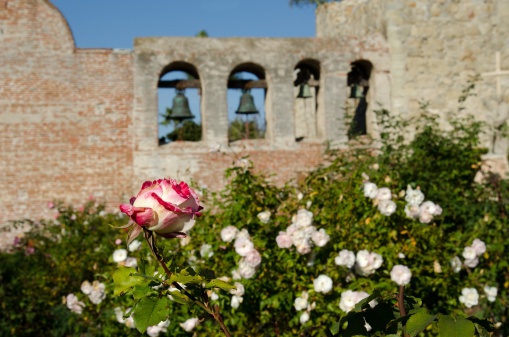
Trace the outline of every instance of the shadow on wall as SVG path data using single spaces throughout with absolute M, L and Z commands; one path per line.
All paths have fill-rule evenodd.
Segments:
M 350 94 L 349 98 L 354 99 L 356 107 L 354 115 L 348 131 L 349 140 L 360 135 L 366 135 L 367 133 L 366 113 L 368 108 L 367 95 L 369 88 L 369 81 L 373 67 L 372 63 L 366 60 L 358 60 L 351 63 L 351 69 L 347 77 L 347 84 L 350 89 Z

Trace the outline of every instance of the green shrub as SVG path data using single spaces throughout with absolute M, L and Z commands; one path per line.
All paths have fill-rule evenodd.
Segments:
M 207 291 L 212 303 L 219 306 L 226 325 L 234 336 L 324 336 L 340 330 L 346 321 L 359 328 L 358 333 L 369 335 L 361 326 L 360 317 L 380 312 L 379 308 L 369 309 L 368 304 L 347 313 L 339 305 L 347 290 L 372 294 L 392 308 L 398 287 L 389 274 L 395 265 L 406 265 L 413 275 L 405 290 L 408 308 L 419 317 L 433 318 L 419 336 L 433 336 L 455 317 L 469 317 L 469 324 L 485 324 L 483 318 L 497 324 L 498 332 L 507 336 L 509 272 L 507 259 L 509 240 L 506 236 L 509 192 L 507 180 L 490 173 L 478 183 L 474 180 L 482 162 L 478 136 L 483 126 L 471 119 L 454 119 L 448 131 L 439 130 L 435 116 L 423 114 L 412 141 L 406 139 L 408 122 L 381 111 L 379 115 L 382 131 L 381 148 L 361 148 L 327 152 L 327 164 L 312 171 L 301 184 L 291 182 L 282 187 L 273 186 L 266 177 L 254 174 L 248 164 L 230 168 L 226 173 L 229 182 L 222 192 L 202 195 L 207 208 L 186 239 L 157 240 L 164 257 L 171 257 L 171 265 L 201 271 L 212 269 L 217 277 L 225 276 L 243 285 L 245 292 Z M 113 269 L 112 255 L 121 231 L 110 226 L 120 226 L 126 220 L 113 214 L 102 215 L 92 202 L 81 211 L 61 207 L 57 222 L 31 223 L 35 230 L 26 235 L 14 253 L 2 254 L 0 298 L 5 315 L 0 320 L 1 335 L 29 335 L 41 330 L 56 336 L 72 334 L 99 335 L 124 335 L 137 333 L 116 320 L 114 308 L 120 307 L 124 313 L 138 301 L 166 298 L 168 287 L 160 281 L 146 284 L 146 294 L 135 289 L 126 296 L 113 297 L 112 273 L 124 273 L 126 269 Z M 203 319 L 194 330 L 198 336 L 222 336 L 214 320 L 207 319 L 201 308 L 177 304 L 178 296 L 164 308 L 170 321 L 166 336 L 188 336 L 179 324 L 192 317 Z M 92 304 L 80 290 L 83 280 L 97 280 L 106 284 L 106 298 L 98 305 Z M 139 268 L 131 272 L 152 276 L 157 269 L 146 267 L 156 262 L 144 243 L 142 249 L 128 254 L 138 259 Z M 419 194 L 423 192 L 429 207 L 413 218 L 406 197 Z M 71 313 L 61 299 L 73 292 L 86 304 L 81 315 Z M 476 238 L 485 242 L 486 250 L 476 245 L 474 257 L 457 271 L 450 261 L 456 256 L 464 263 L 465 248 L 479 243 Z M 261 255 L 261 264 L 252 270 L 246 267 L 246 253 L 251 244 Z M 342 249 L 356 253 L 357 266 L 338 265 L 336 259 Z M 390 189 L 393 204 L 383 200 L 382 195 L 370 195 L 368 186 Z M 283 236 L 297 228 L 304 234 L 292 237 L 291 247 L 283 248 Z M 474 288 L 479 295 L 477 300 L 460 298 L 464 288 Z M 497 288 L 498 293 L 493 302 L 483 290 L 485 286 Z M 365 250 L 370 257 L 370 264 L 362 267 L 359 252 Z M 373 333 L 384 336 L 374 320 Z M 312 240 L 304 236 L 312 232 L 318 233 Z M 379 255 L 384 259 L 382 265 L 375 265 Z M 34 254 L 26 255 L 29 247 L 35 247 Z M 226 227 L 232 230 L 230 237 L 223 231 Z M 398 319 L 398 310 L 392 310 L 393 318 Z M 475 334 L 483 336 L 481 328 Z M 155 283 L 164 286 L 152 288 Z

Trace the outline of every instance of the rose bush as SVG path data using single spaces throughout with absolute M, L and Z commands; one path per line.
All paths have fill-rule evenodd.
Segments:
M 382 333 L 385 327 L 376 317 L 399 318 L 395 295 L 400 284 L 405 286 L 405 305 L 415 316 L 408 324 L 419 318 L 428 318 L 431 325 L 420 332 L 420 336 L 433 336 L 455 316 L 454 322 L 466 326 L 479 336 L 484 331 L 482 318 L 491 320 L 497 329 L 494 336 L 507 335 L 509 272 L 507 260 L 509 237 L 499 234 L 507 231 L 509 208 L 509 185 L 507 180 L 488 174 L 477 183 L 474 179 L 482 163 L 478 137 L 479 124 L 471 120 L 454 120 L 447 132 L 438 130 L 435 116 L 422 116 L 414 141 L 405 142 L 403 122 L 381 110 L 382 150 L 361 148 L 327 152 L 327 164 L 314 170 L 299 184 L 292 182 L 284 186 L 276 186 L 263 176 L 255 174 L 251 165 L 242 164 L 227 171 L 228 184 L 222 192 L 214 193 L 196 189 L 204 201 L 211 206 L 200 219 L 202 225 L 193 227 L 185 239 L 160 240 L 161 250 L 172 257 L 168 265 L 179 269 L 174 278 L 197 281 L 186 288 L 221 308 L 225 324 L 235 336 L 322 336 L 333 327 L 334 332 L 350 335 L 380 335 L 398 332 L 397 324 Z M 135 320 L 143 321 L 129 310 L 142 301 L 155 305 L 161 300 L 164 316 L 146 327 L 147 332 L 170 336 L 222 336 L 214 321 L 205 318 L 202 311 L 191 306 L 183 293 L 169 285 L 162 269 L 153 266 L 154 260 L 146 243 L 129 252 L 124 241 L 117 246 L 118 232 L 113 232 L 99 244 L 97 255 L 72 256 L 79 262 L 72 273 L 82 270 L 79 280 L 55 292 L 56 297 L 72 294 L 69 306 L 52 302 L 51 307 L 61 310 L 63 323 L 54 323 L 67 327 L 74 323 L 79 333 L 92 333 L 105 328 L 122 335 L 135 333 L 131 326 Z M 139 232 L 144 228 L 151 232 L 159 225 L 160 213 L 169 209 L 151 194 L 165 193 L 151 182 L 146 184 L 132 203 L 123 207 Z M 17 259 L 43 261 L 50 239 L 43 246 L 29 235 L 17 243 Z M 125 289 L 131 295 L 115 299 L 111 295 L 116 286 L 107 281 L 113 265 L 119 271 L 135 278 L 136 285 Z M 82 281 L 105 283 L 106 297 L 97 306 L 80 289 Z M 84 221 L 82 214 L 73 210 L 60 220 L 66 224 L 66 239 L 74 233 L 76 222 Z M 203 289 L 206 279 L 213 276 L 228 283 L 236 283 L 236 290 L 222 292 L 213 284 Z M 177 213 L 185 218 L 164 234 L 181 232 L 192 218 L 190 213 Z M 9 273 L 3 272 L 3 294 L 13 291 L 22 299 L 18 288 L 10 285 Z M 7 336 L 13 326 L 9 320 L 0 319 Z M 6 306 L 22 312 L 11 296 Z M 181 201 L 166 201 L 181 209 L 185 209 Z M 202 213 L 196 200 L 193 216 Z M 126 265 L 130 257 L 136 259 L 137 264 Z M 37 289 L 26 280 L 26 289 Z M 73 237 L 74 251 L 79 241 Z M 108 260 L 110 271 L 103 268 Z M 75 332 L 63 329 L 68 335 Z

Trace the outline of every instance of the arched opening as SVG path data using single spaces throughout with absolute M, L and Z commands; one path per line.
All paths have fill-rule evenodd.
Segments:
M 264 69 L 259 65 L 252 63 L 245 63 L 235 67 L 229 74 L 227 86 L 228 91 L 227 95 L 228 103 L 228 139 L 231 142 L 243 139 L 257 139 L 264 138 L 266 129 L 265 110 L 265 99 L 267 92 L 267 87 L 265 73 Z
M 349 128 L 348 135 L 350 139 L 360 135 L 367 135 L 367 129 L 366 114 L 368 107 L 367 95 L 369 90 L 369 81 L 373 67 L 372 63 L 366 60 L 358 60 L 351 63 L 351 69 L 347 77 L 347 82 L 350 92 L 349 98 L 354 100 L 355 112 Z
M 191 64 L 184 62 L 173 62 L 162 70 L 158 84 L 158 128 L 159 146 L 178 141 L 200 141 L 202 138 L 201 115 L 201 87 L 199 75 L 196 67 Z
M 320 64 L 318 60 L 307 59 L 299 62 L 295 67 L 294 76 L 294 105 L 295 133 L 296 141 L 300 141 L 304 139 L 310 139 L 317 138 L 317 115 L 320 74 Z

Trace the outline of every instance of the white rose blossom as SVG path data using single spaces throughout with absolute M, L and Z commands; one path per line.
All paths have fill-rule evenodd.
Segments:
M 371 182 L 366 182 L 364 185 L 363 189 L 364 191 L 364 196 L 369 198 L 372 199 L 376 198 L 377 196 L 378 190 L 377 185 Z
M 302 228 L 307 227 L 312 225 L 313 221 L 313 213 L 305 209 L 300 209 L 297 213 L 292 219 L 297 228 Z
M 82 282 L 81 286 L 81 290 L 85 295 L 89 295 L 92 291 L 92 286 L 89 281 L 85 280 L 87 281 Z
M 242 279 L 242 277 L 239 272 L 238 269 L 233 269 L 231 273 L 232 273 L 232 279 L 234 280 L 238 280 Z
M 427 224 L 431 222 L 433 218 L 433 215 L 430 213 L 426 212 L 421 209 L 419 215 L 419 221 L 420 223 Z
M 399 286 L 403 286 L 408 284 L 410 283 L 411 275 L 412 275 L 410 270 L 407 266 L 401 265 L 394 265 L 390 273 L 391 279 L 391 280 L 398 284 Z
M 254 245 L 250 239 L 242 237 L 240 238 L 237 237 L 234 244 L 235 250 L 237 254 L 244 257 L 245 256 L 252 250 L 254 249 Z
M 211 292 L 209 297 L 211 301 L 217 301 L 219 299 L 219 295 L 216 293 L 212 291 L 213 292 Z
M 306 298 L 301 297 L 297 297 L 294 301 L 294 306 L 297 311 L 305 310 L 307 308 L 308 304 L 308 302 Z
M 477 256 L 475 249 L 469 246 L 465 247 L 462 254 L 463 256 L 466 260 L 472 260 L 476 258 Z
M 119 263 L 125 261 L 127 257 L 127 250 L 125 249 L 118 249 L 113 252 L 113 261 L 117 263 Z
M 484 286 L 484 288 L 483 289 L 487 297 L 488 301 L 493 302 L 495 302 L 497 296 L 498 290 L 496 287 Z
M 67 295 L 66 300 L 66 304 L 68 308 L 69 309 L 73 312 L 77 314 L 82 314 L 83 309 L 85 306 L 86 305 L 82 302 L 77 300 L 79 299 L 72 293 L 71 293 Z
M 478 304 L 479 295 L 478 294 L 477 290 L 474 288 L 463 288 L 461 293 L 463 294 L 459 297 L 459 301 L 464 304 L 468 308 L 470 308 Z
M 278 236 L 276 237 L 276 241 L 279 248 L 290 248 L 292 245 L 293 244 L 291 236 L 286 233 L 287 232 L 281 231 L 280 231 Z
M 405 201 L 410 204 L 419 205 L 423 202 L 425 197 L 423 193 L 418 189 L 414 189 L 409 185 L 408 184 L 405 196 Z
M 169 320 L 164 320 L 166 321 L 162 321 L 156 325 L 147 327 L 146 332 L 150 337 L 155 337 L 159 336 L 160 333 L 166 333 L 167 331 L 167 327 L 169 326 L 170 322 Z
M 243 229 L 237 232 L 236 237 L 236 239 L 244 239 L 251 240 L 251 238 L 247 229 Z
M 474 268 L 478 265 L 479 261 L 480 260 L 476 257 L 473 259 L 465 259 L 464 264 L 466 266 L 470 268 Z
M 368 297 L 370 297 L 368 293 L 362 291 L 358 292 L 357 291 L 347 290 L 341 294 L 341 297 L 339 305 L 340 309 L 344 311 L 344 312 L 348 312 L 354 309 L 356 304 Z M 376 301 L 372 301 L 368 304 L 372 307 L 376 306 Z
M 119 307 L 115 307 L 114 310 L 115 315 L 118 322 L 123 324 L 125 323 L 125 319 L 123 317 L 124 313 L 122 309 Z
M 242 296 L 244 295 L 245 291 L 244 285 L 243 284 L 239 282 L 235 282 L 234 285 L 237 288 L 230 290 L 230 294 L 241 297 Z
M 419 218 L 420 214 L 420 209 L 419 205 L 410 203 L 405 205 L 405 209 L 404 210 L 405 214 L 408 218 L 415 219 Z
M 128 257 L 125 261 L 124 265 L 125 267 L 129 267 L 133 268 L 137 267 L 137 259 L 133 257 Z
M 138 240 L 133 240 L 128 246 L 128 250 L 131 252 L 138 250 L 141 246 L 142 242 Z
M 458 256 L 454 256 L 450 261 L 450 263 L 452 270 L 456 273 L 460 271 L 461 269 L 462 263 L 459 257 Z
M 397 207 L 395 202 L 391 200 L 381 200 L 378 204 L 378 209 L 383 215 L 388 216 L 392 215 L 396 210 Z
M 237 309 L 243 301 L 243 297 L 234 295 L 231 299 L 231 307 L 235 309 Z
M 92 287 L 91 291 L 88 295 L 89 298 L 92 303 L 97 304 L 101 303 L 105 298 L 106 297 L 105 288 L 105 284 L 96 280 L 92 282 Z
M 197 318 L 190 318 L 184 322 L 179 324 L 186 332 L 190 332 L 195 328 L 199 321 L 199 319 Z
M 481 240 L 477 238 L 475 240 L 474 238 L 472 245 L 470 246 L 474 249 L 475 253 L 478 257 L 485 253 L 486 251 L 486 247 L 485 243 Z
M 209 244 L 203 244 L 200 248 L 200 256 L 207 259 L 213 256 L 214 254 L 213 249 L 212 251 L 212 246 Z
M 221 230 L 220 235 L 223 242 L 231 242 L 235 239 L 238 232 L 238 230 L 236 227 L 232 226 L 227 226 Z
M 326 233 L 325 229 L 321 228 L 320 230 L 314 232 L 311 237 L 313 239 L 312 240 L 316 246 L 321 247 L 325 246 L 330 239 L 330 236 Z
M 310 316 L 308 312 L 306 311 L 302 313 L 299 319 L 299 320 L 301 324 L 305 324 L 310 318 Z
M 250 266 L 254 268 L 260 265 L 262 259 L 260 254 L 256 249 L 252 249 L 244 258 L 245 262 Z
M 132 329 L 136 328 L 135 327 L 134 319 L 130 316 L 126 319 L 123 318 L 124 314 L 124 311 L 119 307 L 115 307 L 114 310 L 115 315 L 118 322 L 124 324 L 128 327 Z M 125 311 L 125 313 L 129 312 L 131 309 L 132 308 L 127 308 Z
M 257 217 L 262 223 L 267 224 L 269 221 L 271 216 L 271 212 L 269 211 L 264 211 L 259 213 L 258 213 Z
M 239 261 L 238 272 L 242 278 L 249 279 L 253 277 L 256 271 L 256 269 L 248 264 L 244 259 L 242 259 Z
M 392 198 L 392 194 L 389 188 L 385 187 L 383 187 L 378 189 L 376 199 L 378 199 L 380 201 L 386 200 L 390 200 Z
M 315 278 L 313 282 L 314 290 L 317 292 L 327 293 L 331 291 L 333 287 L 333 282 L 331 278 L 326 275 L 322 274 Z
M 355 263 L 356 258 L 354 252 L 344 249 L 339 252 L 338 256 L 335 257 L 335 264 L 339 266 L 344 266 L 348 268 L 352 268 Z
M 355 271 L 362 276 L 366 276 L 374 273 L 376 269 L 380 268 L 383 263 L 383 259 L 381 255 L 373 252 L 369 252 L 366 250 L 362 250 L 358 252 L 357 251 L 355 267 Z

